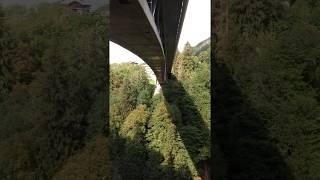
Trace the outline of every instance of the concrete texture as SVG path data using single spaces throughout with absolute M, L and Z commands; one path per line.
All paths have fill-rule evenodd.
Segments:
M 160 82 L 164 81 L 165 61 L 163 52 L 162 45 L 156 26 L 151 18 L 153 18 L 149 11 L 149 20 L 148 17 L 148 6 L 146 1 L 130 0 L 127 1 L 128 3 L 121 4 L 119 0 L 111 0 L 110 9 L 110 40 L 116 43 L 129 50 L 138 56 L 142 59 L 149 65 L 156 75 Z
M 188 0 L 161 0 L 157 2 L 157 8 L 159 15 L 159 20 L 156 26 L 154 17 L 150 10 L 146 0 L 111 0 L 110 7 L 110 40 L 129 50 L 141 58 L 149 65 L 154 72 L 159 82 L 162 84 L 167 80 L 168 75 L 171 71 L 171 69 L 175 55 L 186 10 Z

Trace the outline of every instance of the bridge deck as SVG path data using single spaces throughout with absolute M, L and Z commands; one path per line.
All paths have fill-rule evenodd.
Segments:
M 167 79 L 168 74 L 171 70 L 183 22 L 188 0 L 111 0 L 110 7 L 110 40 L 131 51 L 145 61 L 151 68 L 154 72 L 158 80 L 162 85 Z
M 145 10 L 146 12 L 143 11 L 139 1 L 137 0 L 132 0 L 127 3 L 121 4 L 119 0 L 112 0 L 110 8 L 111 12 L 110 26 L 111 28 L 110 36 L 110 40 L 126 48 L 138 56 L 142 59 L 149 65 L 156 75 L 159 82 L 164 81 L 165 61 L 160 38 L 158 33 L 156 29 L 156 25 L 151 23 L 150 22 L 146 14 L 148 9 Z M 147 2 L 143 0 L 145 8 L 149 8 Z M 149 14 L 149 18 L 153 18 L 151 14 Z

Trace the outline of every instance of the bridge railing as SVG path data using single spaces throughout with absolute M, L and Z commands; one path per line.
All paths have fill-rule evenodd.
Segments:
M 160 37 L 162 41 L 163 42 L 165 42 L 164 29 L 163 21 L 165 21 L 163 18 L 163 12 L 164 14 L 165 10 L 163 10 L 163 5 L 166 4 L 163 0 L 146 0 L 149 6 L 151 12 L 154 18 L 155 23 L 157 27 Z M 173 0 L 177 2 L 176 6 L 178 8 L 177 11 L 177 21 L 178 19 L 177 26 L 177 40 L 180 35 L 182 27 L 183 20 L 186 12 L 186 8 L 188 4 L 188 0 Z M 165 46 L 165 44 L 163 43 L 163 46 Z M 166 49 L 165 48 L 165 47 L 162 48 Z
M 151 12 L 154 18 L 155 23 L 157 27 L 160 37 L 163 43 L 164 38 L 165 38 L 163 30 L 163 27 L 161 13 L 162 9 L 160 4 L 161 0 L 146 0 L 149 6 Z
M 154 16 L 157 5 L 158 0 L 147 0 L 147 2 L 151 11 L 152 15 Z
M 165 56 L 165 66 L 166 64 L 165 71 L 170 72 L 172 71 L 166 68 L 171 68 L 173 59 L 175 55 L 175 53 L 181 32 L 182 28 L 183 21 L 186 13 L 186 9 L 188 5 L 188 0 L 146 0 L 158 31 L 162 44 L 163 52 Z

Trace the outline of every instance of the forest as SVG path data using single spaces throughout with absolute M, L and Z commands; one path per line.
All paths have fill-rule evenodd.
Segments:
M 158 94 L 154 94 L 155 85 L 151 84 L 143 66 L 125 63 L 108 65 L 108 28 L 109 18 L 104 7 L 91 12 L 80 14 L 58 4 L 42 4 L 33 7 L 15 6 L 0 6 L 0 180 L 42 180 L 51 179 L 62 180 L 69 179 L 156 180 L 212 179 L 220 180 L 320 180 L 320 0 L 215 0 L 212 4 L 212 41 L 208 38 L 194 47 L 187 43 L 182 52 L 177 52 L 170 78 Z
M 76 13 L 59 4 L 44 4 L 30 7 L 18 6 L 0 6 L 0 150 L 0 179 L 9 180 L 15 179 L 19 180 L 52 179 L 60 180 L 78 179 L 188 179 L 210 175 L 210 77 L 210 55 L 209 40 L 204 41 L 199 47 L 192 47 L 187 43 L 182 53 L 177 53 L 174 69 L 174 74 L 167 85 L 160 94 L 153 95 L 155 87 L 148 78 L 143 65 L 113 64 L 108 69 L 108 15 L 103 8 L 87 13 Z M 108 87 L 108 73 L 110 83 Z
M 105 15 L 105 8 L 101 8 L 89 13 L 79 14 L 60 4 L 41 4 L 33 7 L 17 6 L 10 6 L 0 7 L 0 179 L 4 180 L 67 179 L 107 179 L 109 166 L 108 161 L 109 150 L 106 135 L 107 110 L 108 40 L 108 19 Z
M 212 46 L 214 58 L 213 73 L 214 102 L 213 115 L 213 165 L 214 179 L 225 180 L 269 180 L 273 179 L 290 180 L 313 180 L 320 179 L 320 81 L 320 0 L 294 0 L 290 1 L 280 0 L 216 0 L 213 4 L 213 39 Z
M 176 179 L 178 180 L 198 178 L 210 179 L 210 166 L 209 162 L 211 158 L 210 151 L 210 123 L 211 119 L 210 104 L 210 88 L 211 84 L 210 75 L 210 39 L 207 44 L 208 45 L 199 47 L 192 47 L 188 42 L 185 46 L 183 52 L 177 54 L 173 67 L 173 75 L 166 85 L 162 85 L 162 91 L 158 94 L 154 94 L 155 86 L 149 83 L 148 77 L 143 66 L 136 64 L 125 63 L 119 64 L 111 64 L 110 69 L 110 129 L 109 140 L 112 148 L 110 150 L 111 172 L 111 179 L 119 180 L 123 179 L 150 180 L 161 180 Z

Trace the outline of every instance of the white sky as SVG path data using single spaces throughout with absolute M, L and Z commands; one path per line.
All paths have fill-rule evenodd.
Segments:
M 188 40 L 192 47 L 196 45 L 200 42 L 210 37 L 211 33 L 211 5 L 210 0 L 189 0 L 185 18 L 178 46 L 178 50 L 181 52 L 184 46 Z M 114 43 L 110 41 L 109 45 L 110 51 L 110 63 L 118 63 L 131 61 L 139 63 L 144 63 L 140 58 L 129 51 Z

